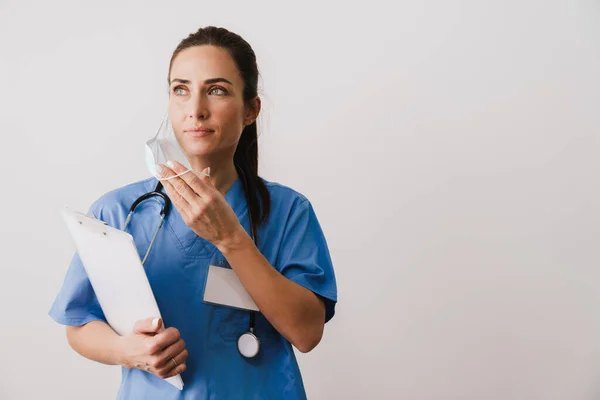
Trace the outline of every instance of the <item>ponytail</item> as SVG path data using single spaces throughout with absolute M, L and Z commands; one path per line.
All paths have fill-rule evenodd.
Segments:
M 252 124 L 245 127 L 240 138 L 234 157 L 234 164 L 243 186 L 248 207 L 248 211 L 251 224 L 251 232 L 256 241 L 258 239 L 257 228 L 263 224 L 267 219 L 270 212 L 271 200 L 269 192 L 263 180 L 258 175 L 258 144 L 257 125 L 255 120 Z

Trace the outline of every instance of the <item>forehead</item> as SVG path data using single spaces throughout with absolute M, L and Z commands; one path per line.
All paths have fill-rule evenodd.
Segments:
M 228 51 L 221 48 L 209 45 L 203 45 L 201 46 L 194 46 L 181 51 L 175 58 L 171 67 L 170 80 L 176 78 L 189 80 L 195 83 L 200 83 L 207 79 L 216 78 L 225 78 L 231 81 L 235 86 L 243 84 L 238 70 Z

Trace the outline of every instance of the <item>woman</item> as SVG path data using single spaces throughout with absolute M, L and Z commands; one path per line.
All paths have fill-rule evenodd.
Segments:
M 49 313 L 57 322 L 67 325 L 67 337 L 72 348 L 83 356 L 101 363 L 123 366 L 119 399 L 301 399 L 307 397 L 292 346 L 303 352 L 309 352 L 320 342 L 325 323 L 333 317 L 337 293 L 334 273 L 325 238 L 310 202 L 302 195 L 285 186 L 267 181 L 258 176 L 257 119 L 261 105 L 257 92 L 258 72 L 255 55 L 249 44 L 237 35 L 222 28 L 206 27 L 190 35 L 179 44 L 171 59 L 168 78 L 170 87 L 169 116 L 178 142 L 193 170 L 207 174 L 188 173 L 181 163 L 171 162 L 159 166 L 158 176 L 174 206 L 158 234 L 144 266 L 164 321 L 154 317 L 137 321 L 131 334 L 119 336 L 108 325 L 79 258 L 75 255 L 66 276 L 64 284 Z M 241 356 L 237 339 L 249 329 L 249 311 L 205 302 L 203 297 L 209 266 L 231 267 L 260 311 L 254 319 L 255 332 L 260 341 L 260 352 L 252 358 Z M 108 192 L 92 205 L 90 214 L 121 230 L 133 200 L 155 188 L 158 182 L 155 177 Z M 159 201 L 145 201 L 139 205 L 127 230 L 131 233 L 141 254 L 147 249 L 158 220 Z M 181 373 L 184 385 L 182 392 L 163 380 Z

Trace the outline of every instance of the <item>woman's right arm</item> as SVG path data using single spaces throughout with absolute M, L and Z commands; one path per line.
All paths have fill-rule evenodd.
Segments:
M 173 328 L 168 328 L 161 331 L 162 320 L 158 319 L 147 319 L 136 322 L 131 333 L 123 336 L 118 335 L 109 325 L 102 321 L 93 321 L 81 326 L 67 326 L 67 338 L 70 345 L 76 352 L 89 359 L 108 365 L 120 365 L 127 368 L 138 368 L 152 373 L 161 378 L 165 378 L 179 374 L 185 370 L 188 353 L 177 329 Z
M 122 337 L 117 334 L 109 325 L 102 321 L 96 320 L 81 326 L 67 326 L 66 331 L 69 345 L 78 353 L 87 358 L 108 365 L 123 365 Z

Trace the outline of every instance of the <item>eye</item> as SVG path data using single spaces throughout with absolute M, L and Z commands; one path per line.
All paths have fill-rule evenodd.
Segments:
M 176 86 L 178 87 L 173 88 L 173 92 L 174 94 L 179 96 L 187 94 L 187 89 L 181 86 Z
M 222 96 L 227 94 L 227 92 L 224 88 L 218 87 L 214 87 L 210 89 L 208 93 L 210 94 L 214 94 L 218 96 Z

